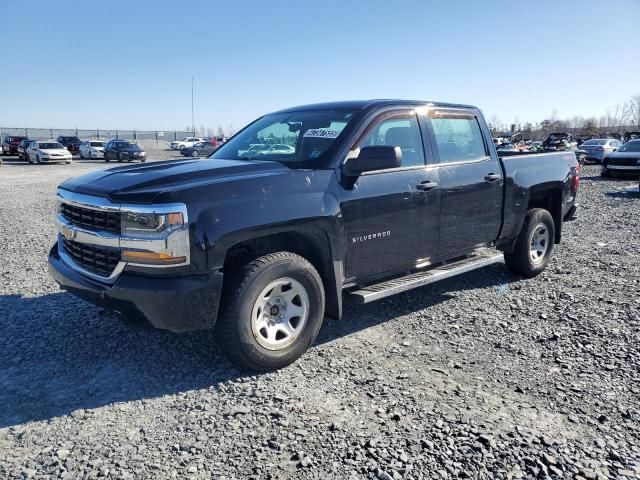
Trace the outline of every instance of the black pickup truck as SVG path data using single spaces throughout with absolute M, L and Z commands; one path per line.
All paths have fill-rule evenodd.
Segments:
M 57 242 L 50 251 L 49 266 L 52 276 L 65 289 L 100 306 L 144 319 L 156 327 L 177 332 L 215 328 L 217 341 L 234 363 L 251 370 L 278 369 L 298 359 L 313 342 L 325 316 L 341 318 L 343 297 L 365 303 L 504 260 L 514 273 L 532 278 L 548 265 L 555 244 L 560 242 L 564 222 L 574 217 L 580 169 L 573 152 L 498 156 L 484 118 L 477 108 L 463 105 L 396 100 L 374 100 L 331 103 L 297 107 L 265 115 L 243 129 L 207 159 L 161 162 L 97 171 L 63 182 L 58 189 Z

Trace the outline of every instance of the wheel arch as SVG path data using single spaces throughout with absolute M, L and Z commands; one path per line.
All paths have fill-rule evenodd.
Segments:
M 553 185 L 554 186 L 543 186 L 533 189 L 529 193 L 529 197 L 527 207 L 527 211 L 536 208 L 541 208 L 547 210 L 551 214 L 554 221 L 555 233 L 554 243 L 558 244 L 561 240 L 563 222 L 562 217 L 563 191 L 562 187 Z
M 223 271 L 230 271 L 237 265 L 259 256 L 280 251 L 287 251 L 301 256 L 311 263 L 318 272 L 322 280 L 326 299 L 325 312 L 327 316 L 338 320 L 342 314 L 342 261 L 334 261 L 333 249 L 328 235 L 322 228 L 307 228 L 303 231 L 296 230 L 256 233 L 249 238 L 234 243 L 225 251 Z

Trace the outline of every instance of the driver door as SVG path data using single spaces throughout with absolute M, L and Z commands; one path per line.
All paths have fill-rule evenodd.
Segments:
M 359 176 L 352 188 L 343 188 L 342 195 L 343 199 L 342 208 L 346 238 L 345 280 L 349 282 L 370 279 L 394 272 L 412 269 L 427 263 L 437 250 L 439 231 L 439 194 L 435 169 L 427 170 L 424 145 L 420 123 L 413 109 L 403 109 L 385 113 L 373 119 L 356 146 L 357 151 L 363 146 L 376 145 L 400 146 L 403 156 L 401 167 L 386 170 L 366 172 Z

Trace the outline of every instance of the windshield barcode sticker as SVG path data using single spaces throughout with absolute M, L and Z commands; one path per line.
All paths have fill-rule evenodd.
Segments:
M 309 129 L 304 135 L 305 138 L 323 138 L 334 139 L 339 136 L 340 132 L 336 130 L 324 129 Z

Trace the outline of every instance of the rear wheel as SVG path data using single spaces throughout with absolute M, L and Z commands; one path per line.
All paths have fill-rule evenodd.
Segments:
M 289 252 L 280 252 L 262 256 L 237 268 L 226 287 L 221 316 L 216 324 L 216 336 L 218 343 L 232 362 L 242 368 L 259 371 L 275 370 L 289 365 L 302 356 L 316 338 L 323 320 L 325 297 L 321 279 L 317 271 L 306 259 Z
M 504 254 L 506 265 L 512 272 L 530 278 L 538 275 L 547 267 L 553 252 L 555 237 L 555 226 L 553 218 L 547 210 L 535 208 L 528 211 L 522 228 L 512 252 Z

